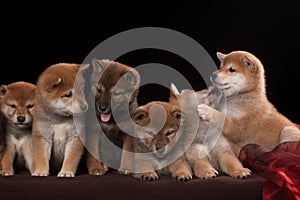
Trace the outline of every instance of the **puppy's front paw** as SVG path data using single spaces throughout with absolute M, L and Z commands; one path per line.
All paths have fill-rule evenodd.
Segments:
M 75 173 L 71 171 L 62 171 L 58 173 L 57 177 L 75 177 Z
M 157 173 L 154 171 L 151 172 L 141 173 L 134 174 L 134 177 L 137 178 L 142 179 L 140 180 L 150 181 L 154 181 L 159 179 L 157 178 L 159 178 Z
M 128 170 L 123 169 L 119 169 L 118 172 L 119 174 L 124 175 L 129 175 L 130 173 L 130 171 Z
M 127 163 L 123 162 L 118 170 L 118 173 L 124 175 L 128 175 L 134 170 L 132 170 L 133 168 L 132 163 Z
M 205 104 L 199 104 L 197 108 L 199 116 L 202 120 L 207 121 L 211 121 L 213 113 L 213 108 Z
M 4 176 L 13 176 L 14 174 L 14 170 L 12 169 L 4 169 L 1 171 L 1 175 Z
M 46 171 L 42 171 L 38 170 L 34 172 L 30 175 L 33 176 L 48 176 L 49 174 L 50 173 Z
M 103 164 L 99 165 L 97 166 L 99 167 L 96 167 L 88 169 L 89 173 L 89 175 L 92 175 L 99 176 L 103 175 L 108 171 L 109 167 L 105 165 L 101 165 Z
M 194 172 L 195 176 L 201 179 L 208 179 L 217 177 L 218 173 L 219 172 L 212 167 L 210 167 L 202 170 L 195 170 Z
M 188 171 L 183 170 L 179 170 L 175 172 L 174 175 L 172 175 L 175 180 L 185 182 L 183 181 L 188 181 L 192 179 L 192 174 Z
M 240 170 L 236 170 L 232 172 L 230 172 L 230 176 L 234 178 L 240 179 L 244 179 L 248 178 L 251 174 L 251 170 L 248 169 L 248 168 L 244 168 Z

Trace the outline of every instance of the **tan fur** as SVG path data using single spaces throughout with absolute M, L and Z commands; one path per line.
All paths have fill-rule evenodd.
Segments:
M 1 161 L 4 150 L 6 146 L 5 132 L 3 122 L 3 117 L 1 109 L 0 112 L 0 161 Z M 2 101 L 0 96 L 0 106 L 0 108 L 2 103 L 1 102 Z M 0 171 L 2 168 L 0 163 L 0 165 Z
M 6 131 L 6 141 L 7 145 L 4 152 L 3 157 L 1 161 L 2 169 L 1 174 L 4 176 L 10 176 L 14 175 L 15 171 L 15 167 L 19 170 L 25 169 L 25 168 L 32 172 L 32 162 L 33 158 L 32 145 L 32 125 L 33 117 L 32 113 L 35 102 L 35 95 L 36 85 L 26 82 L 18 81 L 20 82 L 15 82 L 8 85 L 0 85 L 0 94 L 2 101 L 1 107 L 1 111 L 4 116 L 4 127 Z
M 106 173 L 109 167 L 101 162 L 109 162 L 100 156 L 105 155 L 113 156 L 112 160 L 117 160 L 113 167 L 119 168 L 120 154 L 118 151 L 107 149 L 101 146 L 101 138 L 106 137 L 110 140 L 110 142 L 122 151 L 123 145 L 124 132 L 119 128 L 115 121 L 112 111 L 112 107 L 111 103 L 112 101 L 116 103 L 117 114 L 121 117 L 123 117 L 124 110 L 129 109 L 130 114 L 137 106 L 138 87 L 140 79 L 138 72 L 134 68 L 118 62 L 106 60 L 100 60 L 94 59 L 92 62 L 93 71 L 90 79 L 92 92 L 95 93 L 95 97 L 91 103 L 95 107 L 97 118 L 97 122 L 89 121 L 87 137 L 88 136 L 86 144 L 88 152 L 86 157 L 88 170 L 90 175 L 102 175 Z M 120 80 L 121 84 L 116 85 Z M 103 132 L 105 136 L 101 135 Z M 130 96 L 131 92 L 133 96 Z M 100 127 L 103 130 L 99 130 Z
M 44 70 L 39 77 L 37 83 L 36 103 L 34 111 L 33 132 L 33 149 L 35 154 L 34 165 L 34 171 L 32 172 L 32 176 L 47 176 L 51 173 L 56 174 L 59 170 L 58 177 L 74 177 L 80 160 L 83 153 L 83 145 L 78 134 L 84 134 L 84 126 L 80 124 L 75 126 L 73 115 L 83 113 L 87 108 L 87 103 L 81 93 L 80 94 L 81 89 L 74 90 L 74 84 L 77 73 L 81 70 L 84 70 L 87 66 L 83 65 L 66 63 L 59 63 L 51 66 Z
M 199 178 L 212 178 L 217 176 L 219 172 L 223 172 L 235 178 L 247 178 L 250 174 L 250 170 L 243 167 L 237 156 L 233 152 L 230 142 L 222 134 L 222 130 L 217 127 L 210 126 L 207 122 L 200 120 L 196 108 L 199 103 L 206 103 L 213 107 L 218 103 L 218 95 L 214 95 L 214 102 L 211 102 L 212 91 L 206 89 L 195 92 L 196 91 L 185 89 L 180 94 L 173 84 L 171 87 L 171 92 L 169 100 L 170 103 L 181 106 L 182 112 L 184 112 L 183 119 L 184 133 L 185 137 L 191 137 L 190 135 L 197 132 L 191 144 L 186 151 L 185 155 L 193 170 L 193 175 Z
M 218 52 L 217 55 L 221 62 L 220 69 L 213 73 L 211 78 L 214 87 L 223 92 L 226 97 L 224 101 L 220 103 L 216 110 L 203 104 L 199 105 L 198 110 L 202 119 L 209 121 L 217 125 L 224 119 L 225 123 L 223 129 L 223 134 L 235 144 L 235 154 L 238 155 L 241 147 L 249 143 L 254 143 L 259 144 L 271 150 L 278 144 L 285 141 L 299 141 L 300 136 L 300 132 L 292 122 L 280 113 L 277 110 L 267 98 L 266 93 L 264 67 L 258 58 L 249 52 L 243 51 L 234 51 L 226 55 Z
M 134 113 L 133 116 L 137 125 L 141 126 L 142 130 L 137 130 L 137 134 L 142 133 L 142 132 L 147 134 L 146 138 L 139 138 L 139 134 L 137 137 L 128 136 L 124 143 L 125 146 L 133 146 L 133 153 L 139 153 L 160 152 L 160 150 L 163 155 L 167 151 L 168 145 L 173 139 L 176 135 L 180 125 L 180 110 L 178 106 L 172 105 L 166 102 L 155 101 L 147 104 L 143 106 L 138 107 Z M 159 173 L 170 173 L 172 177 L 176 180 L 182 181 L 186 181 L 192 179 L 192 172 L 190 167 L 187 161 L 184 156 L 179 157 L 177 160 L 159 170 L 156 169 L 158 163 L 156 162 L 160 159 L 141 159 L 131 158 L 123 154 L 122 157 L 122 163 L 128 161 L 134 166 L 130 166 L 134 169 L 133 176 L 140 179 L 150 181 L 159 179 Z M 157 130 L 157 128 L 159 121 L 163 121 L 165 116 L 160 114 L 162 113 L 157 110 L 152 110 L 150 113 L 150 109 L 158 105 L 165 109 L 166 113 L 166 120 L 161 130 Z M 146 126 L 150 124 L 151 121 L 151 125 L 145 129 L 142 129 Z M 152 116 L 152 119 L 149 117 Z

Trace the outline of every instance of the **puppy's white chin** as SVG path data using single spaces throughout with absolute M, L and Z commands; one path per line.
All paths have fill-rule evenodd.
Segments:
M 74 114 L 70 111 L 66 111 L 58 113 L 60 115 L 64 117 L 69 117 L 73 115 Z
M 223 83 L 215 82 L 215 81 L 211 84 L 214 84 L 212 85 L 221 90 L 226 90 L 232 87 L 230 85 L 229 83 Z
M 18 126 L 16 127 L 22 128 L 20 129 L 26 128 L 32 125 L 30 124 L 23 124 L 19 123 L 14 125 Z

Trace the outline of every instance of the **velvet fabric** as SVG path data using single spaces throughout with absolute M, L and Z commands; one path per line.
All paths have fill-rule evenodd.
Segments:
M 263 200 L 300 200 L 300 142 L 284 142 L 276 147 L 271 151 L 270 151 L 259 145 L 255 144 L 248 144 L 243 147 L 240 152 L 240 160 L 242 161 L 243 165 L 251 168 L 265 178 L 266 180 L 263 186 Z

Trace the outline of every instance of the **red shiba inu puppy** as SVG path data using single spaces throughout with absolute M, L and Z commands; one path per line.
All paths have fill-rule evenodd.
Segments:
M 4 150 L 6 146 L 5 131 L 4 132 L 3 118 L 1 110 L 0 111 L 0 161 L 1 161 Z M 0 108 L 1 106 L 1 97 L 0 99 Z M 0 170 L 2 169 L 1 167 L 1 163 L 0 166 Z
M 73 116 L 85 112 L 88 107 L 83 94 L 80 94 L 80 89 L 74 91 L 74 83 L 78 72 L 86 69 L 87 65 L 83 65 L 66 63 L 59 63 L 51 66 L 44 70 L 39 77 L 37 83 L 36 102 L 34 111 L 33 130 L 33 143 L 34 159 L 32 176 L 48 176 L 51 168 L 53 174 L 60 172 L 56 175 L 59 177 L 74 177 L 79 163 L 83 153 L 84 147 L 79 136 L 80 132 L 84 131 L 83 126 L 75 124 Z
M 238 156 L 241 147 L 249 143 L 253 143 L 261 145 L 271 150 L 280 143 L 287 141 L 299 141 L 300 137 L 300 130 L 286 117 L 281 114 L 267 98 L 266 93 L 264 68 L 261 62 L 257 57 L 250 53 L 245 51 L 234 51 L 228 54 L 217 53 L 217 56 L 221 62 L 220 69 L 216 71 L 212 74 L 211 79 L 213 86 L 223 92 L 225 97 L 223 101 L 219 103 L 218 107 L 215 109 L 204 104 L 200 104 L 198 107 L 199 114 L 202 119 L 210 122 L 223 128 L 223 132 L 224 136 L 232 141 L 236 145 L 235 154 Z M 224 128 L 222 124 L 218 124 L 225 119 Z
M 203 120 L 200 119 L 196 108 L 199 103 L 203 103 L 213 108 L 218 106 L 218 102 L 222 99 L 222 95 L 217 91 L 211 87 L 200 91 L 196 91 L 188 89 L 182 90 L 180 94 L 175 85 L 171 84 L 171 94 L 169 100 L 171 104 L 180 105 L 184 114 L 183 116 L 184 136 L 189 138 L 191 134 L 196 133 L 195 137 L 193 139 L 191 144 L 186 151 L 185 155 L 193 170 L 194 175 L 199 178 L 212 178 L 217 176 L 221 172 L 225 173 L 234 178 L 248 178 L 252 172 L 248 168 L 244 168 L 232 148 L 232 144 L 222 133 L 222 129 L 217 126 L 212 125 Z
M 36 86 L 30 83 L 21 81 L 19 82 L 15 82 L 8 85 L 0 85 L 0 98 L 2 99 L 1 110 L 4 116 L 4 126 L 6 133 L 6 147 L 1 162 L 2 168 L 1 172 L 3 176 L 9 176 L 14 175 L 14 168 L 19 169 L 27 169 L 32 173 L 32 162 L 33 158 L 32 147 L 32 125 L 33 117 L 32 113 L 35 102 L 35 94 Z
M 179 130 L 181 114 L 180 108 L 167 102 L 155 101 L 142 106 L 141 106 L 136 109 L 133 115 L 136 124 L 140 126 L 136 130 L 136 137 L 128 136 L 124 142 L 124 146 L 131 146 L 132 154 L 131 156 L 124 152 L 122 156 L 122 164 L 128 168 L 129 165 L 133 176 L 142 180 L 151 181 L 159 179 L 159 174 L 170 174 L 175 180 L 182 181 L 187 181 L 192 179 L 192 171 L 190 166 L 185 157 L 186 156 L 180 156 L 173 161 L 169 159 L 174 159 L 167 155 L 175 153 L 181 147 L 175 145 L 170 146 L 171 141 L 175 138 Z M 164 122 L 164 124 L 160 124 L 160 122 Z M 161 108 L 157 108 L 158 105 Z M 131 163 L 125 163 L 127 162 L 133 162 Z

